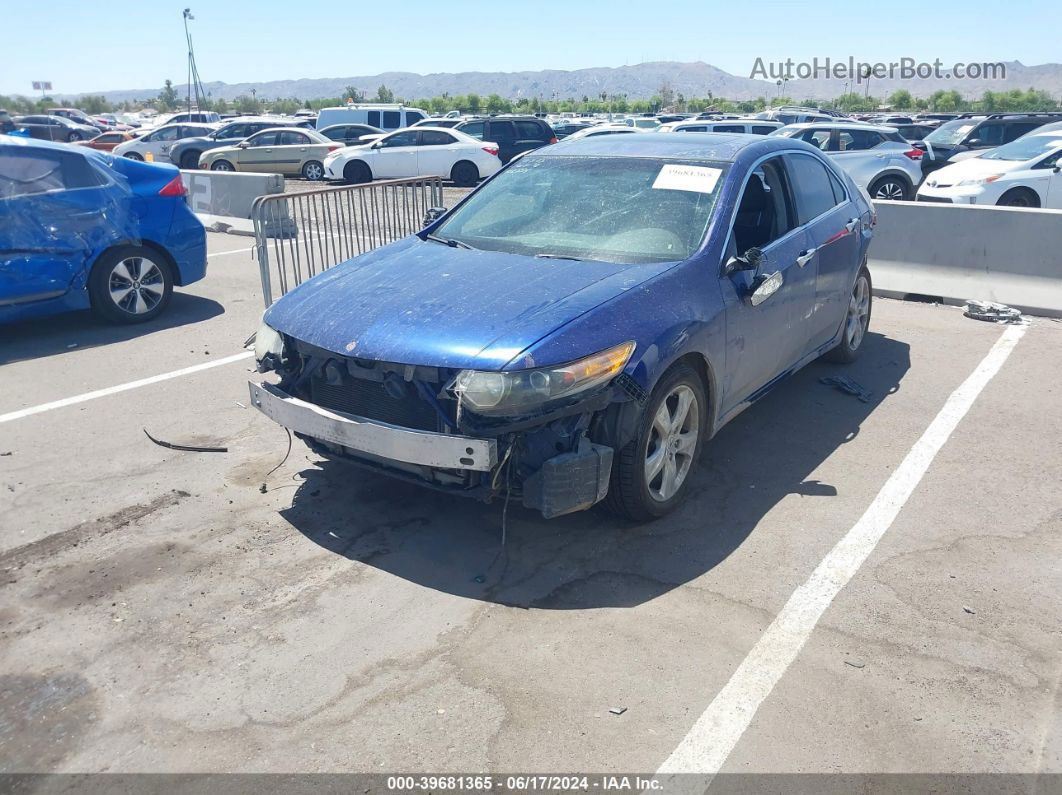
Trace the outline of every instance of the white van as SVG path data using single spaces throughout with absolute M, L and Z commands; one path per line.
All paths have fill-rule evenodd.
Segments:
M 368 125 L 388 132 L 407 127 L 428 117 L 426 112 L 417 108 L 410 108 L 396 104 L 351 104 L 344 106 L 320 109 L 315 128 L 321 130 L 337 124 L 357 124 Z
M 728 119 L 724 120 L 689 120 L 664 124 L 659 128 L 659 132 L 703 132 L 734 133 L 767 135 L 783 126 L 780 122 L 768 120 L 750 119 Z

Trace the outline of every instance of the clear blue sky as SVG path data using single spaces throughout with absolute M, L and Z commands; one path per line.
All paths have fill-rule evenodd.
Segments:
M 928 61 L 939 57 L 947 66 L 956 61 L 1019 60 L 1028 65 L 1061 60 L 1057 2 L 1034 0 L 1010 4 L 973 0 L 958 4 L 864 4 L 835 0 L 779 5 L 774 3 L 653 0 L 578 0 L 526 3 L 455 0 L 344 3 L 318 0 L 190 3 L 195 17 L 192 27 L 201 79 L 228 82 L 365 75 L 394 70 L 417 72 L 502 71 L 618 66 L 652 60 L 704 61 L 746 77 L 758 55 L 767 60 L 809 60 L 814 56 L 888 62 L 906 56 Z M 118 3 L 95 3 L 82 0 L 3 0 L 0 17 L 4 22 L 0 93 L 32 94 L 31 80 L 51 80 L 57 94 L 160 86 L 166 77 L 183 84 L 186 72 L 181 12 L 183 5 L 146 0 Z

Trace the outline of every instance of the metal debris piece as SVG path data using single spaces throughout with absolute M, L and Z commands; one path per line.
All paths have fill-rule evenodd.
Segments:
M 989 322 L 1004 323 L 1019 323 L 1023 320 L 1020 311 L 1007 305 L 994 302 L 969 299 L 965 303 L 964 315 L 970 318 Z
M 969 607 L 964 605 L 962 608 L 967 614 L 976 614 L 976 611 Z
M 858 660 L 845 660 L 845 664 L 858 669 L 861 669 L 865 667 L 865 662 Z
M 861 401 L 869 404 L 872 393 L 864 388 L 856 382 L 846 376 L 824 376 L 819 379 L 821 383 L 828 386 L 832 386 L 839 390 L 856 397 Z
M 12 451 L 3 451 L 5 452 L 0 452 L 0 457 L 5 457 L 14 455 Z
M 610 713 L 618 716 L 623 714 L 627 711 L 627 707 L 614 707 L 609 709 Z
M 228 453 L 228 447 L 217 447 L 193 446 L 177 444 L 164 441 L 155 438 L 143 428 L 143 431 L 146 436 L 155 444 L 162 447 L 178 451 L 209 453 Z

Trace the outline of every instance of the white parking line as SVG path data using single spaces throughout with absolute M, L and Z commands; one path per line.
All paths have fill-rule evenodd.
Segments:
M 199 372 L 252 357 L 254 352 L 245 351 L 237 354 L 170 372 L 134 381 L 31 407 L 10 412 L 0 415 L 0 424 L 56 409 L 65 407 L 168 380 Z
M 889 478 L 858 522 L 840 539 L 807 580 L 794 593 L 735 672 L 658 771 L 656 776 L 669 782 L 665 791 L 702 790 L 710 783 L 748 727 L 758 709 L 797 656 L 826 609 L 867 559 L 922 479 L 933 460 L 989 381 L 995 376 L 1025 332 L 1026 325 L 1014 325 L 1006 329 L 971 375 L 951 394 L 936 417 Z M 677 774 L 697 774 L 695 783 L 688 779 L 670 778 Z

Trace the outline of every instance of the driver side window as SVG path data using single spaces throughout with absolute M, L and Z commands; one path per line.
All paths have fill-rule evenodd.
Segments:
M 750 175 L 745 185 L 734 221 L 732 238 L 736 253 L 742 254 L 751 248 L 764 248 L 785 235 L 797 225 L 789 194 L 782 157 L 775 157 L 761 163 Z

